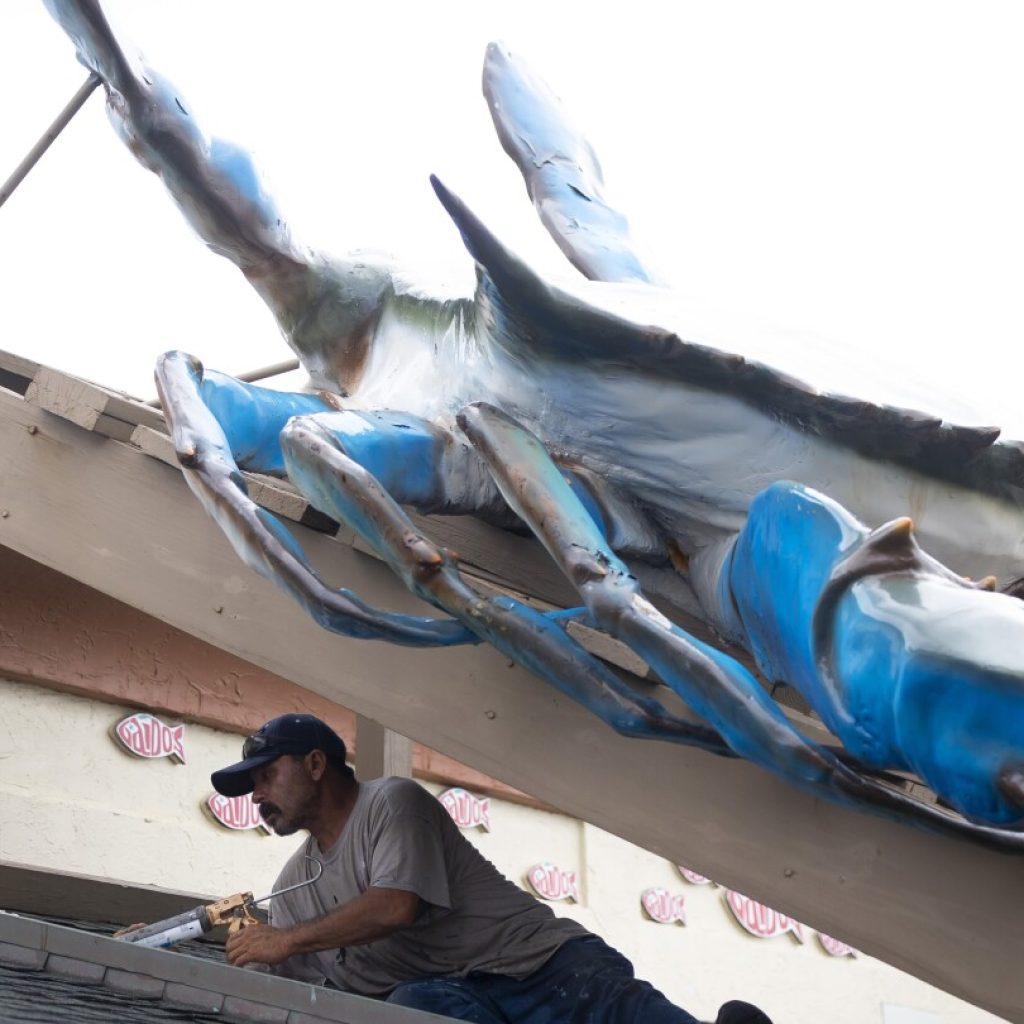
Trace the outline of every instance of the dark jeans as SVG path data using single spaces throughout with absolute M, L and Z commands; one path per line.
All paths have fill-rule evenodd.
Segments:
M 675 1006 L 647 982 L 636 980 L 631 962 L 596 936 L 590 935 L 568 941 L 543 966 L 522 980 L 494 974 L 477 974 L 462 978 L 432 978 L 402 983 L 389 996 L 386 1002 L 436 1013 L 476 1024 L 696 1024 L 695 1017 Z

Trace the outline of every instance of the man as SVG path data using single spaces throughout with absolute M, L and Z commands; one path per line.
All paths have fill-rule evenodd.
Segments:
M 465 839 L 441 805 L 414 781 L 392 777 L 359 784 L 345 761 L 346 745 L 324 722 L 310 715 L 288 714 L 269 721 L 243 744 L 243 760 L 212 774 L 213 786 L 226 797 L 250 793 L 266 823 L 280 836 L 306 830 L 310 836 L 288 861 L 275 886 L 277 890 L 310 878 L 309 857 L 322 861 L 323 871 L 316 882 L 272 901 L 270 925 L 252 925 L 228 939 L 226 956 L 232 965 L 268 964 L 284 976 L 332 985 L 399 1004 L 483 1024 L 697 1024 L 646 982 L 635 980 L 630 962 L 576 922 L 560 918 L 504 877 Z M 719 1024 L 771 1024 L 765 1015 L 747 1004 L 729 1003 L 719 1012 Z

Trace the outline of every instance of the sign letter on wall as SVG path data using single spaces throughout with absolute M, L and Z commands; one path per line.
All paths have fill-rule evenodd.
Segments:
M 126 751 L 136 756 L 146 758 L 156 758 L 169 757 L 173 760 L 184 764 L 186 760 L 183 743 L 184 725 L 169 726 L 147 713 L 138 712 L 117 722 L 111 729 L 111 735 Z

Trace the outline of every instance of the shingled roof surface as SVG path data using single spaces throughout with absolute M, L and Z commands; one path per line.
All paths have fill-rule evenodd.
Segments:
M 222 1014 L 174 1006 L 160 999 L 140 993 L 123 993 L 102 984 L 92 983 L 82 979 L 65 977 L 51 971 L 12 968 L 0 963 L 0 1019 L 11 1024 L 50 1024 L 61 1021 L 137 1024 L 186 1021 L 201 1024 L 225 1020 Z
M 235 1022 L 239 1024 L 438 1024 L 449 1019 L 223 964 L 219 948 L 206 943 L 188 943 L 188 953 L 142 948 L 110 938 L 111 925 L 76 927 L 0 911 L 0 1021 L 12 1024 L 55 1024 L 59 1022 L 94 1022 L 128 1024 L 147 1022 Z

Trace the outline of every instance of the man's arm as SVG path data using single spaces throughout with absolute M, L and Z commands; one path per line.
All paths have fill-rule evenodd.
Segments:
M 293 956 L 369 943 L 409 926 L 415 921 L 420 901 L 417 894 L 403 890 L 371 887 L 359 896 L 318 919 L 284 928 L 260 925 L 252 925 L 229 937 L 226 946 L 226 955 L 229 963 L 242 968 L 250 963 L 262 963 L 274 966 Z

